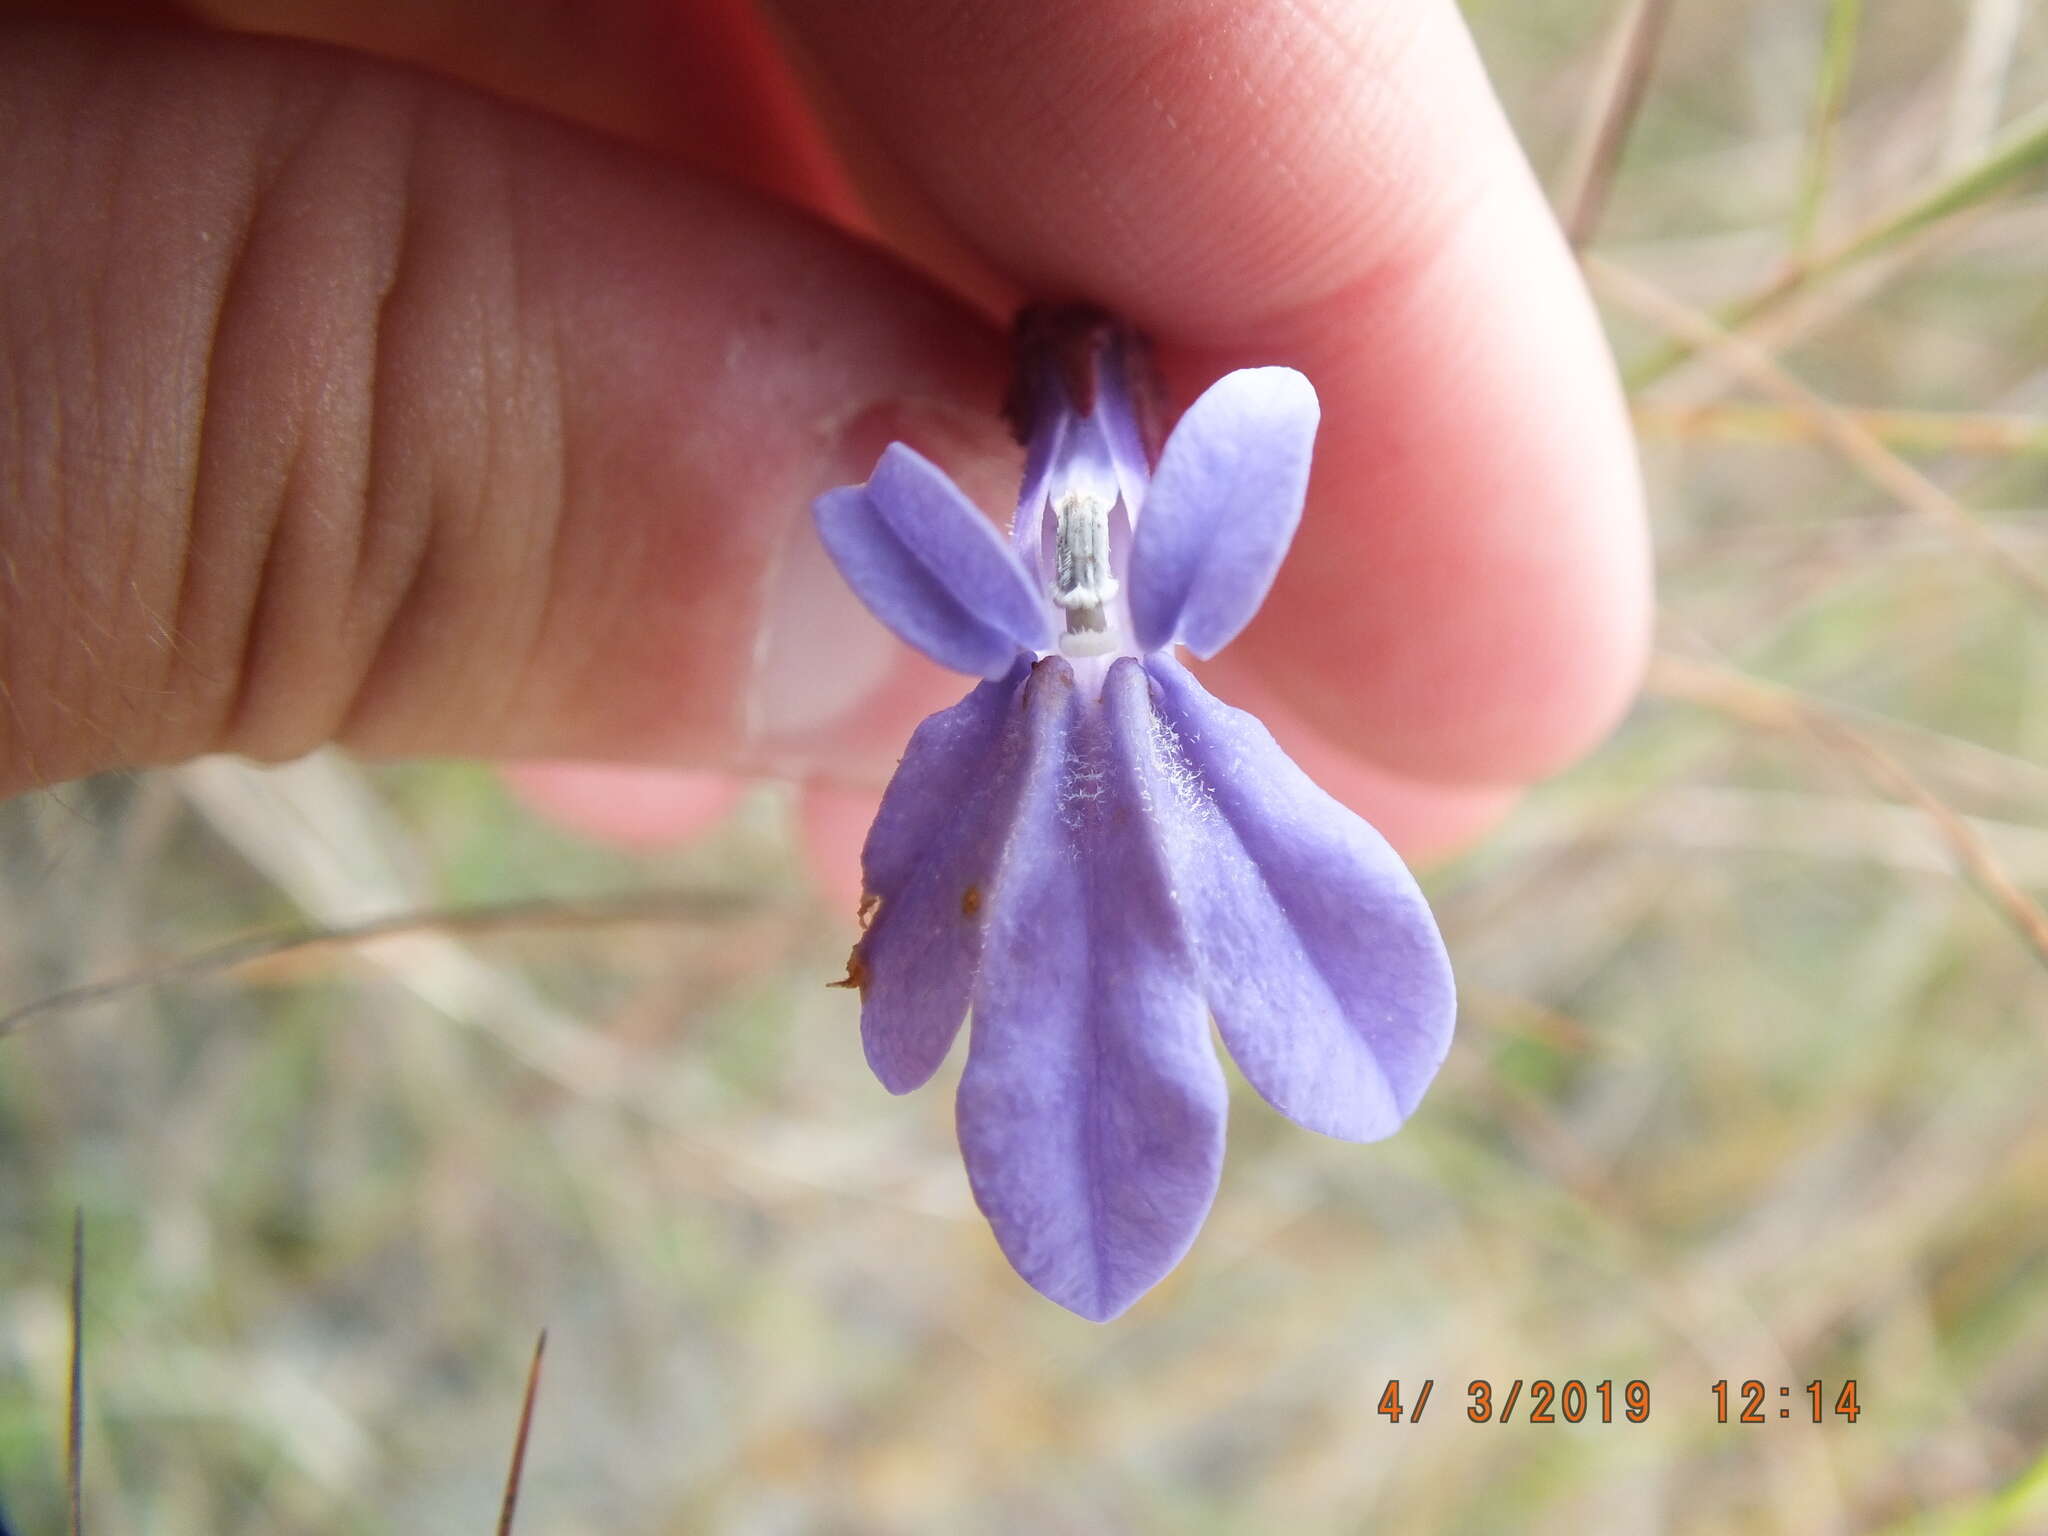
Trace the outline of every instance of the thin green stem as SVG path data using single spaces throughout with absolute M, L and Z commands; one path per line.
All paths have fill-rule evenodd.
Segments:
M 1862 0 L 1832 0 L 1815 93 L 1814 112 L 1798 204 L 1793 221 L 1790 265 L 1802 265 L 1809 253 L 1832 171 L 1835 140 L 1860 31 Z
M 1803 264 L 1789 267 L 1774 280 L 1723 309 L 1715 318 L 1722 330 L 1738 331 L 1801 292 L 1998 193 L 2048 158 L 2048 102 L 2011 123 L 1979 161 L 1939 180 L 1927 189 Z M 1646 388 L 1695 354 L 1696 345 L 1681 339 L 1673 341 L 1626 373 L 1631 392 Z

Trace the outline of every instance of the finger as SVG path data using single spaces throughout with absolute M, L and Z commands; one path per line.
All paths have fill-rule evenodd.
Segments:
M 713 773 L 688 773 L 596 763 L 542 762 L 510 765 L 501 772 L 510 791 L 531 810 L 584 837 L 632 850 L 655 849 L 685 843 L 724 818 L 745 794 L 745 781 Z
M 776 8 L 814 68 L 959 233 L 1036 292 L 1081 294 L 1128 314 L 1169 343 L 1182 393 L 1237 363 L 1292 363 L 1315 382 L 1325 408 L 1307 520 L 1264 614 L 1239 643 L 1281 693 L 1334 742 L 1411 775 L 1493 783 L 1526 780 L 1572 756 L 1608 727 L 1631 693 L 1643 653 L 1648 597 L 1645 538 L 1626 422 L 1608 358 L 1583 289 L 1449 0 L 1305 0 L 1287 5 L 1226 0 L 1056 0 L 1030 7 L 889 0 L 851 9 L 829 0 L 777 0 Z
M 934 218 L 916 190 L 866 152 L 844 158 L 861 136 L 842 116 L 828 139 L 758 8 L 747 0 L 611 0 L 571 7 L 544 0 L 511 0 L 484 8 L 461 0 L 191 0 L 194 15 L 217 27 L 336 45 L 423 68 L 636 143 L 810 210 L 851 231 L 875 238 L 881 228 L 895 254 L 995 315 L 1008 315 L 1021 297 L 1014 284 L 980 261 Z
M 807 867 L 819 892 L 834 909 L 852 914 L 861 902 L 864 884 L 861 867 L 861 853 L 879 802 L 879 795 L 872 791 L 813 782 L 804 786 L 799 799 L 798 832 Z
M 866 248 L 749 195 L 425 78 L 318 50 L 167 34 L 15 29 L 0 35 L 0 477 L 11 497 L 0 531 L 0 788 L 218 749 L 284 758 L 335 736 L 371 751 L 622 759 L 713 767 L 885 769 L 911 724 L 958 688 L 914 669 L 817 558 L 804 511 L 814 494 L 865 474 L 884 442 L 907 437 L 991 506 L 1015 483 L 1017 456 L 981 405 L 999 390 L 1001 340 Z
M 1219 700 L 1259 717 L 1288 756 L 1320 787 L 1368 821 L 1411 863 L 1426 864 L 1455 854 L 1488 832 L 1507 816 L 1521 796 L 1515 787 L 1443 784 L 1396 774 L 1331 741 L 1284 698 L 1257 667 L 1226 656 L 1199 669 L 1203 683 Z
M 506 99 L 653 148 L 696 167 L 843 220 L 858 218 L 852 196 L 761 18 L 747 0 L 611 0 L 568 7 L 551 0 L 500 0 L 488 6 L 456 0 L 187 0 L 192 18 L 218 28 L 340 46 L 484 88 Z

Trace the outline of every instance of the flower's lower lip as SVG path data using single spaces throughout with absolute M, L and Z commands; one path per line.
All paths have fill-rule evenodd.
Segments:
M 1440 942 L 1419 891 L 1384 841 L 1312 786 L 1255 721 L 1213 699 L 1167 655 L 1070 660 L 1053 653 L 981 687 L 914 736 L 863 854 L 871 920 L 849 965 L 848 984 L 862 987 L 862 1033 L 874 1070 L 894 1092 L 928 1081 L 970 1013 L 973 1021 L 956 1115 L 972 1188 L 1006 1253 L 1033 1286 L 1098 1321 L 1118 1314 L 1178 1261 L 1203 1221 L 1219 1175 L 1227 1100 L 1209 1021 L 1258 1093 L 1303 1126 L 1354 1140 L 1378 1139 L 1398 1127 L 1442 1059 L 1454 1004 Z

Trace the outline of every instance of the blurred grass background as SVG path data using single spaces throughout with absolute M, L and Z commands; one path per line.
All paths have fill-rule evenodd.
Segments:
M 786 791 L 765 785 L 720 829 L 681 853 L 633 860 L 582 845 L 523 814 L 483 769 L 313 760 L 267 775 L 228 761 L 77 785 L 0 809 L 0 1006 L 194 957 L 155 982 L 26 1020 L 0 1049 L 0 1491 L 23 1534 L 61 1530 L 68 1231 L 74 1205 L 88 1222 L 86 1499 L 98 1532 L 483 1532 L 492 1526 L 535 1329 L 553 1333 L 520 1509 L 521 1532 L 2031 1532 L 2048 1520 L 2048 476 L 2048 9 L 2024 0 L 1475 0 L 1466 8 L 1518 127 L 1582 245 L 1632 384 L 1657 528 L 1663 614 L 1650 690 L 1616 740 L 1431 884 L 1464 987 L 1461 1033 L 1441 1083 L 1400 1138 L 1364 1150 L 1301 1134 L 1241 1093 L 1221 1198 L 1190 1261 L 1119 1325 L 1079 1323 L 1015 1281 L 971 1206 L 952 1139 L 950 1079 L 898 1102 L 867 1077 L 838 975 L 851 923 L 810 894 L 793 856 Z M 1468 1423 L 1467 1380 L 1648 1381 L 1645 1423 Z M 241 934 L 531 900 L 498 923 L 420 924 L 266 956 L 209 950 Z M 1712 1382 L 1768 1384 L 1765 1425 L 1717 1425 Z M 1801 1423 L 1805 1382 L 1855 1378 L 1861 1416 Z M 1436 1386 L 1420 1424 L 1374 1412 L 1393 1379 Z

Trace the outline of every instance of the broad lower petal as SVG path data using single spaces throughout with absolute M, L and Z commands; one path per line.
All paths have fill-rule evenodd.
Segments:
M 966 1014 L 985 929 L 986 899 L 1005 840 L 1015 820 L 1027 749 L 1018 697 L 1028 669 L 1021 662 L 1002 680 L 980 684 L 958 704 L 925 720 L 913 735 L 881 802 L 862 853 L 865 931 L 853 953 L 849 974 L 860 987 L 862 1040 L 870 1066 L 890 1092 L 903 1093 L 924 1084 L 943 1062 Z
M 1144 650 L 1159 650 L 1178 640 L 1204 659 L 1224 647 L 1257 612 L 1281 564 L 1300 520 L 1320 409 L 1307 378 L 1289 368 L 1263 367 L 1229 373 L 1203 393 L 1175 426 L 1162 451 L 1136 531 L 1126 584 L 1135 631 Z
M 1312 784 L 1253 716 L 1219 703 L 1173 660 L 1158 654 L 1145 663 L 1158 688 L 1157 711 L 1176 739 L 1164 757 L 1167 783 L 1154 793 L 1154 816 L 1201 962 L 1202 984 L 1223 1040 L 1246 1078 L 1274 1107 L 1308 1129 L 1351 1140 L 1374 1140 L 1392 1133 L 1414 1108 L 1445 1057 L 1455 1019 L 1455 993 L 1448 958 L 1429 908 L 1411 873 L 1376 830 Z
M 1153 735 L 1150 710 L 1098 708 L 1079 700 L 1068 664 L 1051 657 L 1038 665 L 1026 690 L 1030 761 L 1017 803 L 1017 828 L 997 877 L 958 1110 L 960 1140 L 974 1193 L 1012 1264 L 1038 1291 L 1083 1316 L 1100 1321 L 1115 1316 L 1172 1268 L 1193 1240 L 1212 1202 L 1220 1174 L 1227 1110 L 1225 1082 L 1209 1036 L 1185 930 L 1145 816 L 1133 813 Z M 1111 689 L 1148 691 L 1135 661 L 1113 671 Z
M 1002 537 L 938 468 L 902 444 L 889 445 L 865 486 L 840 488 L 817 498 L 812 507 L 819 535 L 844 578 L 876 616 L 898 636 L 943 666 L 992 679 L 1006 674 L 1021 650 L 1043 650 L 1051 643 L 1047 613 L 1034 582 Z

